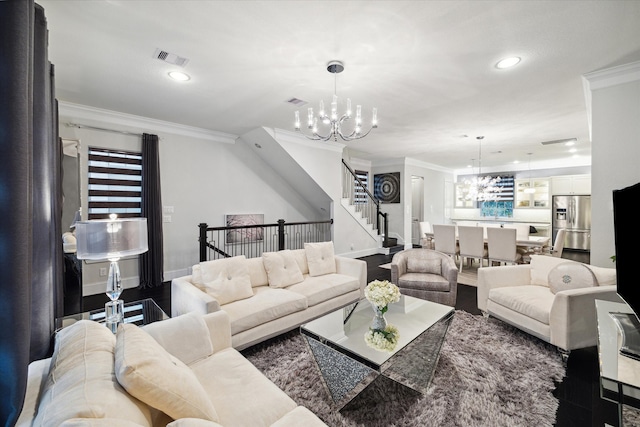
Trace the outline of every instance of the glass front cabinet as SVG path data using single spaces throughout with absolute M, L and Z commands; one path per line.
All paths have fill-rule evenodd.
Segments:
M 476 201 L 468 199 L 467 196 L 469 192 L 470 188 L 470 184 L 460 182 L 455 184 L 455 201 L 454 208 L 477 208 L 477 204 Z
M 515 199 L 514 208 L 550 208 L 550 180 L 547 178 L 543 179 L 515 179 Z

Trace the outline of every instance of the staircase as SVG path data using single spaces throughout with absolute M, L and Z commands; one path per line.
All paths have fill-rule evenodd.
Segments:
M 389 253 L 391 254 L 403 249 L 403 246 L 398 246 L 396 238 L 388 237 L 388 214 L 380 211 L 380 203 L 372 194 L 350 166 L 342 159 L 343 169 L 343 196 L 341 202 L 345 209 L 350 212 L 352 216 L 358 220 L 363 228 L 377 241 L 381 248 L 389 248 Z

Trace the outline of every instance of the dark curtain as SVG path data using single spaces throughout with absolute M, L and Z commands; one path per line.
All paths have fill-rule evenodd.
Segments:
M 0 381 L 0 421 L 4 425 L 14 425 L 23 405 L 28 365 L 31 361 L 49 356 L 56 315 L 62 308 L 57 306 L 62 290 L 62 266 L 60 183 L 60 147 L 57 140 L 57 108 L 54 95 L 53 70 L 47 55 L 47 31 L 44 10 L 32 0 L 0 1 L 0 218 L 0 271 L 3 275 L 0 284 Z
M 162 211 L 159 159 L 159 143 L 158 136 L 144 133 L 142 139 L 142 217 L 147 218 L 149 251 L 140 255 L 140 288 L 148 288 L 161 286 L 163 282 L 163 233 L 162 222 L 163 218 Z

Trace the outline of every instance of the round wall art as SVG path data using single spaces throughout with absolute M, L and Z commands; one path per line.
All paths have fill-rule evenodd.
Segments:
M 374 174 L 374 196 L 383 203 L 400 203 L 400 172 L 392 172 L 394 173 Z

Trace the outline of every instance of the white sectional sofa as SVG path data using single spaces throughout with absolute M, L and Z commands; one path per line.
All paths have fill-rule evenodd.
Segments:
M 595 299 L 620 302 L 616 289 L 616 268 L 603 268 L 555 257 L 542 255 L 532 255 L 530 264 L 478 268 L 478 307 L 483 313 L 493 316 L 513 325 L 524 331 L 556 346 L 566 355 L 570 350 L 597 345 L 597 330 L 595 306 Z
M 350 304 L 363 298 L 367 277 L 366 261 L 335 256 L 332 242 L 306 243 L 304 249 L 264 253 L 260 258 L 235 257 L 204 262 L 193 266 L 191 275 L 173 279 L 171 285 L 172 317 L 191 312 L 204 314 L 221 310 L 226 312 L 230 317 L 233 348 L 240 350 L 287 331 L 328 312 Z
M 63 427 L 128 426 L 209 427 L 241 426 L 304 427 L 326 426 L 321 420 L 306 408 L 298 405 L 231 346 L 229 317 L 223 310 L 202 316 L 192 313 L 140 327 L 131 324 L 120 325 L 116 335 L 103 325 L 89 320 L 82 320 L 57 332 L 55 339 L 55 349 L 52 358 L 37 361 L 30 364 L 25 402 L 16 426 Z

